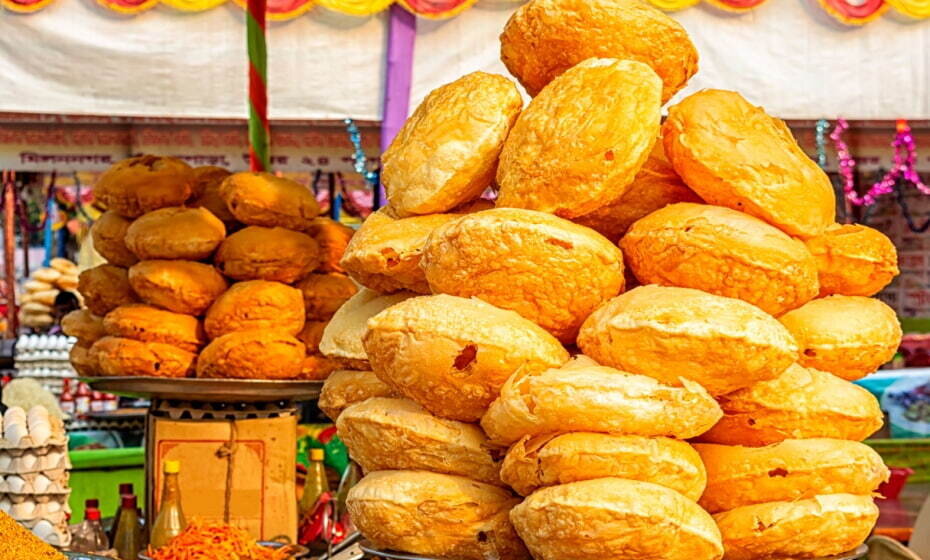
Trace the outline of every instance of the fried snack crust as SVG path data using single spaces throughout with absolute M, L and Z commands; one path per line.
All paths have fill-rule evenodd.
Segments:
M 725 415 L 711 430 L 701 436 L 700 441 L 730 445 L 763 446 L 790 439 L 829 438 L 862 441 L 879 429 L 883 422 L 883 415 L 878 402 L 867 390 L 828 373 L 794 364 L 776 379 L 758 383 L 748 388 L 717 398 Z
M 315 353 L 319 352 L 319 348 L 323 335 L 324 330 L 329 321 L 306 321 L 303 328 L 295 336 L 306 345 L 308 353 Z
M 879 511 L 871 495 L 823 494 L 811 499 L 789 502 L 772 502 L 742 507 L 713 516 L 723 537 L 727 560 L 776 560 L 786 558 L 819 558 L 833 556 L 854 549 L 865 541 L 878 519 Z
M 501 36 L 501 58 L 508 69 L 524 86 L 531 95 L 536 95 L 557 76 L 586 59 L 593 57 L 635 60 L 649 65 L 663 81 L 662 98 L 663 104 L 685 85 L 698 68 L 698 54 L 687 33 L 676 21 L 647 3 L 633 0 L 533 0 L 517 10 L 508 22 Z
M 261 280 L 276 281 L 290 284 L 302 278 L 319 265 L 320 260 L 319 247 L 313 239 L 305 234 L 278 227 L 273 228 L 250 226 L 230 235 L 220 246 L 215 256 L 215 264 L 223 274 L 236 280 Z
M 167 207 L 147 213 L 133 222 L 126 231 L 126 246 L 141 260 L 164 259 L 201 260 L 209 258 L 225 238 L 226 232 L 224 224 L 208 210 L 201 208 Z
M 177 313 L 199 316 L 205 312 L 219 295 L 226 291 L 228 284 L 221 274 L 212 266 L 200 262 L 169 260 L 153 260 L 137 262 L 129 271 L 129 283 L 142 300 L 149 304 L 164 308 Z
M 301 292 L 307 319 L 318 321 L 330 319 L 339 308 L 350 298 L 357 293 L 358 287 L 350 278 L 342 274 L 336 273 L 314 274 L 309 275 L 296 284 L 296 288 Z
M 442 213 L 478 198 L 493 182 L 498 160 L 504 141 L 524 103 L 515 85 L 503 76 L 474 72 L 432 91 L 400 130 L 382 157 L 383 165 L 382 177 L 391 206 L 402 216 Z
M 104 327 L 102 318 L 93 314 L 89 309 L 79 309 L 71 312 L 64 316 L 61 321 L 62 330 L 66 335 L 78 338 L 80 342 L 89 345 L 105 335 Z
M 535 372 L 558 366 L 568 360 L 568 353 L 557 340 L 541 328 L 514 312 L 497 308 L 480 300 L 460 298 L 447 295 L 436 295 L 407 299 L 368 319 L 368 330 L 362 341 L 374 372 L 396 392 L 415 401 L 437 416 L 468 422 L 477 421 L 498 394 L 508 377 L 516 371 Z
M 368 288 L 383 293 L 390 293 L 405 290 L 426 294 L 431 292 L 424 274 L 419 265 L 427 239 L 436 228 L 456 218 L 456 214 L 438 214 L 397 219 L 390 209 L 383 209 L 370 215 L 349 242 L 340 264 L 355 281 Z
M 617 478 L 603 478 L 548 487 L 537 491 L 512 510 L 511 518 L 518 533 L 537 560 L 584 560 L 618 558 L 645 558 L 661 560 L 718 560 L 724 555 L 720 533 L 711 517 L 695 503 L 676 492 L 656 484 Z
M 866 297 L 834 295 L 821 299 L 814 300 L 797 309 L 783 315 L 779 320 L 795 338 L 800 349 L 799 363 L 803 366 L 825 371 L 847 380 L 854 381 L 874 372 L 883 364 L 891 360 L 897 351 L 902 338 L 902 331 L 896 312 L 880 300 Z
M 194 167 L 194 193 L 188 205 L 195 208 L 205 208 L 225 224 L 230 226 L 236 223 L 236 219 L 229 210 L 220 192 L 221 183 L 231 174 L 224 169 L 212 166 Z
M 656 142 L 648 158 L 625 192 L 617 201 L 604 206 L 593 212 L 573 219 L 574 222 L 595 230 L 616 244 L 636 221 L 668 205 L 682 202 L 699 203 L 703 202 L 680 178 L 665 155 L 662 140 Z
M 872 296 L 888 285 L 899 272 L 896 248 L 889 238 L 882 233 L 872 228 L 858 224 L 836 225 L 830 227 L 822 234 L 807 240 L 806 245 L 815 258 L 818 266 L 821 296 L 836 294 L 852 296 Z
M 100 374 L 107 376 L 137 376 L 182 378 L 193 374 L 197 355 L 192 352 L 167 344 L 107 336 L 96 341 L 90 350 L 91 358 L 98 366 Z
M 342 258 L 348 244 L 354 234 L 355 230 L 329 218 L 315 218 L 306 231 L 317 243 L 320 247 L 321 263 L 316 270 L 320 272 L 331 272 L 346 273 L 339 263 Z
M 879 454 L 867 445 L 851 441 L 816 438 L 801 440 L 788 440 L 764 447 L 750 447 L 709 444 L 695 444 L 696 449 L 707 470 L 707 488 L 700 500 L 699 504 L 712 514 L 754 504 L 783 501 L 789 502 L 813 498 L 819 494 L 848 494 L 869 495 L 889 478 L 889 471 Z
M 433 416 L 415 402 L 405 399 L 375 397 L 349 406 L 338 416 L 337 427 L 340 438 L 344 441 L 353 459 L 367 472 L 390 470 L 422 470 L 466 477 L 489 484 L 502 485 L 499 463 L 493 459 L 487 445 L 487 438 L 478 426 Z
M 131 286 L 126 269 L 107 264 L 103 264 L 80 273 L 78 290 L 83 297 L 86 306 L 94 315 L 103 316 L 118 306 L 138 301 L 136 294 Z
M 238 221 L 251 226 L 278 227 L 299 231 L 307 229 L 319 213 L 319 207 L 311 189 L 292 180 L 263 172 L 240 172 L 229 176 L 221 183 L 220 192 L 230 212 Z
M 347 503 L 352 520 L 364 536 L 380 549 L 402 551 L 450 560 L 484 560 L 491 557 L 506 560 L 530 560 L 529 556 L 509 521 L 509 512 L 519 501 L 508 490 L 457 476 L 420 471 L 378 471 L 370 474 L 349 491 Z
M 108 209 L 127 218 L 136 218 L 146 213 L 160 208 L 183 205 L 193 194 L 194 172 L 184 161 L 174 158 L 143 155 L 122 160 L 111 167 L 99 178 L 94 186 L 94 195 L 96 200 Z
M 656 140 L 659 130 L 661 81 L 648 65 L 629 60 L 589 59 L 559 76 L 530 103 L 517 120 L 504 145 L 496 178 L 500 189 L 496 206 L 522 208 L 547 212 L 567 218 L 582 216 L 620 198 L 645 162 Z
M 582 322 L 605 301 L 621 292 L 624 284 L 622 252 L 604 237 L 589 229 L 548 214 L 527 210 L 499 208 L 463 216 L 436 229 L 427 242 L 420 265 L 433 293 L 444 293 L 462 297 L 476 297 L 501 308 L 512 310 L 541 326 L 566 344 L 574 342 Z
M 249 379 L 290 379 L 298 377 L 301 371 L 306 351 L 304 346 L 300 341 L 284 332 L 269 330 L 236 331 L 219 337 L 204 348 L 197 362 L 197 378 Z
M 525 436 L 584 431 L 683 439 L 695 437 L 707 431 L 722 417 L 720 408 L 711 396 L 698 384 L 683 379 L 683 387 L 667 386 L 650 377 L 632 374 L 596 364 L 583 355 L 560 367 L 537 372 L 519 371 L 508 379 L 501 389 L 500 394 L 481 419 L 481 425 L 494 445 L 510 445 Z
M 303 329 L 305 322 L 302 299 L 299 290 L 285 284 L 260 280 L 235 283 L 216 299 L 206 313 L 204 324 L 207 334 L 211 339 L 237 331 L 254 330 L 278 330 L 294 336 Z
M 95 377 L 100 375 L 99 366 L 95 356 L 91 353 L 92 343 L 83 343 L 79 340 L 78 343 L 74 344 L 69 352 L 69 360 L 73 368 L 80 376 Z
M 326 357 L 321 354 L 309 351 L 309 348 L 301 364 L 301 370 L 296 379 L 303 380 L 318 381 L 325 380 L 335 371 L 339 369 L 342 365 L 340 361 Z
M 382 311 L 415 295 L 409 292 L 399 292 L 387 295 L 383 295 L 363 287 L 353 296 L 347 300 L 333 316 L 325 328 L 319 346 L 320 351 L 326 356 L 342 360 L 356 369 L 369 369 L 368 359 L 362 340 L 367 330 L 367 321 Z
M 125 239 L 127 231 L 133 221 L 119 215 L 115 211 L 109 210 L 101 215 L 90 228 L 95 250 L 111 264 L 122 267 L 129 267 L 136 263 L 139 259 L 126 245 Z
M 676 491 L 696 502 L 704 490 L 707 478 L 700 456 L 688 443 L 669 438 L 577 432 L 557 436 L 545 435 L 532 438 L 524 437 L 510 448 L 501 467 L 501 479 L 523 496 L 528 496 L 539 488 L 598 478 L 613 477 L 654 483 Z
M 761 219 L 791 235 L 807 238 L 819 235 L 835 220 L 835 195 L 828 177 L 799 146 L 784 122 L 766 114 L 763 109 L 752 105 L 737 93 L 723 90 L 704 90 L 693 94 L 669 109 L 669 116 L 662 127 L 665 150 L 675 169 L 689 187 L 710 204 L 733 208 Z
M 121 306 L 108 313 L 103 320 L 103 326 L 108 336 L 136 340 L 143 342 L 153 342 L 171 345 L 195 354 L 206 342 L 203 326 L 196 317 L 177 313 L 142 304 L 130 304 Z
M 724 207 L 684 203 L 664 207 L 636 222 L 622 240 L 620 245 L 628 265 L 641 283 L 693 288 L 714 294 L 746 301 L 775 316 L 799 307 L 817 296 L 819 289 L 816 262 L 803 243 L 756 218 Z
M 339 370 L 333 372 L 326 380 L 322 388 L 318 404 L 321 410 L 332 420 L 336 421 L 344 410 L 353 404 L 362 402 L 374 397 L 395 397 L 394 393 L 388 385 L 383 382 L 371 371 Z
M 756 307 L 740 300 L 713 295 L 689 288 L 642 286 L 614 298 L 597 310 L 585 322 L 577 340 L 582 351 L 600 363 L 635 373 L 651 376 L 667 384 L 678 385 L 681 379 L 689 379 L 701 384 L 713 395 L 722 395 L 761 381 L 775 378 L 797 359 L 798 348 L 790 333 L 775 319 Z

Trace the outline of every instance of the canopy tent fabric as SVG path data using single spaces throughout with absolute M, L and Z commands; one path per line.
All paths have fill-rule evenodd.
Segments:
M 159 117 L 243 118 L 247 115 L 245 35 L 242 10 L 231 5 L 190 15 L 159 7 L 131 18 L 101 17 L 102 8 L 89 0 L 54 2 L 44 10 L 26 16 L 0 13 L 0 111 Z M 861 28 L 845 28 L 828 17 L 813 0 L 772 0 L 741 15 L 726 14 L 704 4 L 673 14 L 690 32 L 701 54 L 700 71 L 687 90 L 711 87 L 738 89 L 751 101 L 784 118 L 801 119 L 842 116 L 852 119 L 930 118 L 930 22 L 904 22 L 887 16 Z M 323 10 L 313 10 L 302 17 L 269 26 L 269 114 L 272 119 L 380 119 L 384 84 L 387 14 L 358 18 Z M 513 2 L 480 2 L 451 20 L 418 20 L 410 107 L 434 88 L 473 70 L 507 73 L 498 59 L 500 29 L 515 7 Z

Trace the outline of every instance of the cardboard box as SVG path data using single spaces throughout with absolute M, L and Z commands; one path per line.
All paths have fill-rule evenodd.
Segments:
M 234 412 L 203 412 L 209 405 L 185 403 L 181 405 L 154 402 L 147 421 L 147 512 L 156 512 L 161 496 L 163 479 L 162 466 L 165 460 L 179 460 L 181 464 L 180 485 L 185 517 L 223 523 L 228 497 L 229 524 L 246 530 L 259 540 L 296 540 L 297 520 L 297 504 L 295 498 L 297 417 L 294 409 L 238 410 Z M 227 479 L 232 481 L 227 492 Z

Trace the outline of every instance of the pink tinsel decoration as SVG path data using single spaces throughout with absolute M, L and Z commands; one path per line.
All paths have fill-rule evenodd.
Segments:
M 892 168 L 880 181 L 876 183 L 861 197 L 854 189 L 854 174 L 856 162 L 850 153 L 847 145 L 842 139 L 842 134 L 850 127 L 845 119 L 838 119 L 837 125 L 829 137 L 834 141 L 838 155 L 839 167 L 839 172 L 843 179 L 843 187 L 846 198 L 853 204 L 859 206 L 869 206 L 875 203 L 876 199 L 881 196 L 892 193 L 896 182 L 902 177 L 908 182 L 912 184 L 924 195 L 930 195 L 930 188 L 921 181 L 916 169 L 916 143 L 910 128 L 906 121 L 900 119 L 897 124 L 897 132 L 892 145 L 894 149 L 894 156 Z

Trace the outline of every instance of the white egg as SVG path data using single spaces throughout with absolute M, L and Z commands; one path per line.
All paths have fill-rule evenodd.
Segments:
M 39 405 L 35 405 L 28 411 L 27 416 L 30 426 L 33 422 L 45 419 L 43 420 L 48 421 L 49 413 L 47 409 L 43 406 Z
M 18 446 L 22 438 L 28 435 L 28 432 L 25 419 L 13 418 L 14 419 L 8 419 L 5 423 L 4 432 L 4 436 L 11 446 Z
M 32 472 L 36 470 L 39 462 L 38 456 L 31 452 L 27 452 L 22 455 L 19 459 L 18 463 L 19 471 L 22 472 Z
M 11 507 L 10 515 L 16 520 L 30 519 L 34 517 L 36 512 L 36 503 L 31 500 L 25 500 L 25 501 L 15 504 Z
M 50 500 L 46 505 L 45 509 L 48 514 L 59 512 L 62 508 L 61 503 L 55 500 Z
M 6 477 L 5 481 L 10 493 L 17 494 L 22 494 L 26 486 L 26 481 L 21 477 L 17 475 L 13 475 Z
M 4 497 L 5 498 L 0 499 L 0 510 L 4 513 L 9 514 L 12 507 L 12 502 L 8 498 Z
M 49 521 L 45 520 L 41 520 L 33 527 L 32 532 L 39 538 L 48 542 L 48 538 L 54 535 L 55 531 L 54 527 Z
M 46 493 L 49 489 L 52 483 L 50 479 L 43 474 L 38 474 L 35 478 L 33 482 L 33 488 L 36 493 L 41 494 Z
M 44 456 L 40 462 L 42 470 L 49 470 L 58 468 L 62 461 L 64 456 L 64 453 L 57 451 L 50 451 Z
M 13 458 L 10 454 L 0 450 L 0 472 L 8 472 L 12 462 Z
M 46 419 L 30 425 L 29 433 L 32 437 L 33 443 L 40 446 L 45 445 L 51 436 L 51 428 L 50 424 Z
M 22 407 L 15 406 L 8 409 L 4 415 L 4 422 L 8 423 L 14 418 L 26 419 L 26 414 Z

